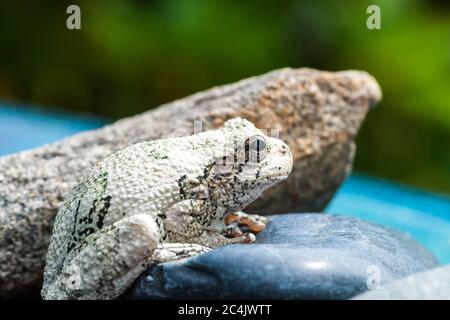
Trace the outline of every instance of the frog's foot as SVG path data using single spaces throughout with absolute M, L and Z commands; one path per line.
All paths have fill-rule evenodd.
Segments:
M 238 212 L 232 213 L 227 214 L 224 219 L 225 226 L 231 225 L 235 223 L 246 226 L 251 232 L 256 233 L 261 232 L 265 228 L 267 220 L 265 217 L 257 215 L 252 215 L 239 211 Z
M 201 245 L 190 243 L 163 243 L 158 245 L 153 254 L 151 258 L 146 264 L 152 265 L 150 264 L 160 263 L 178 260 L 184 258 L 191 257 L 203 253 L 210 251 L 211 249 L 207 247 Z
M 225 225 L 222 231 L 222 235 L 228 238 L 229 239 L 229 243 L 251 243 L 255 241 L 256 239 L 255 235 L 252 233 L 248 232 L 244 233 L 241 229 L 240 230 L 239 223 L 236 221 L 232 222 L 228 223 L 230 224 Z
M 231 241 L 231 243 L 251 243 L 255 242 L 256 238 L 254 234 L 252 233 L 245 233 L 240 236 L 234 237 L 230 239 Z
M 223 228 L 222 233 L 225 237 L 230 238 L 234 238 L 242 236 L 243 234 L 242 230 L 239 227 L 239 223 L 237 222 L 232 222 L 228 224 L 226 224 Z
M 48 300 L 85 299 L 113 299 L 123 293 L 146 268 L 145 262 L 153 254 L 159 243 L 160 235 L 159 227 L 154 219 L 149 214 L 137 214 L 118 221 L 86 237 L 71 250 L 59 275 L 51 282 L 43 289 L 43 298 Z

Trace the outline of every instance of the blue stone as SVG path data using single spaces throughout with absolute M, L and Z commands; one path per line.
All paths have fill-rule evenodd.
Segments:
M 365 222 L 356 218 L 332 215 L 314 214 L 289 214 L 272 216 L 265 230 L 258 235 L 256 243 L 228 245 L 194 257 L 157 265 L 149 268 L 135 283 L 124 297 L 135 299 L 306 299 L 348 299 L 366 291 L 371 288 L 383 285 L 392 281 L 437 266 L 437 261 L 427 250 L 406 234 L 384 227 Z

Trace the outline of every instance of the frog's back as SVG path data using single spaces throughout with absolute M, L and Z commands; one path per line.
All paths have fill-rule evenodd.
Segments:
M 107 183 L 108 176 L 106 172 L 100 170 L 98 165 L 81 179 L 77 185 L 67 194 L 55 220 L 51 239 L 47 254 L 44 278 L 44 291 L 46 284 L 51 284 L 61 270 L 65 258 L 80 240 L 99 229 L 101 222 L 101 216 L 96 216 L 94 211 L 89 208 L 98 199 L 102 199 L 102 208 L 107 208 L 109 199 L 105 192 Z M 96 228 L 92 227 L 95 221 Z

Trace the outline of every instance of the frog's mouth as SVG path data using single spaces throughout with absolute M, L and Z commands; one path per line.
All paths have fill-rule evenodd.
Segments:
M 288 177 L 288 175 L 286 174 L 283 174 L 279 175 L 266 175 L 262 177 L 265 178 L 268 180 L 275 181 L 279 182 L 287 179 Z

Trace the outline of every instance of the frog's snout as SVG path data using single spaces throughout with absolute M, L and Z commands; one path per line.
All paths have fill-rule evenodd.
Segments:
M 268 138 L 270 147 L 268 166 L 269 166 L 268 171 L 271 176 L 275 177 L 280 180 L 286 179 L 292 170 L 293 164 L 293 157 L 291 152 L 289 146 L 280 139 L 272 138 Z

